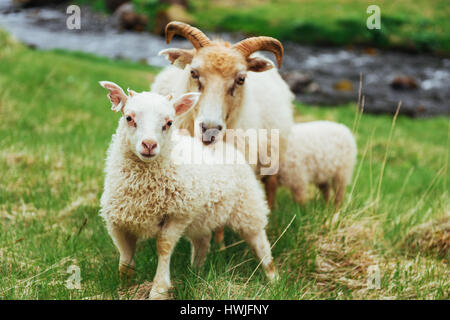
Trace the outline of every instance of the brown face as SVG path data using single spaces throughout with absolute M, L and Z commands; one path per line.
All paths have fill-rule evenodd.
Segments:
M 206 144 L 210 144 L 222 138 L 226 128 L 234 128 L 234 123 L 243 105 L 247 72 L 261 72 L 273 68 L 273 62 L 261 57 L 251 57 L 252 53 L 261 50 L 269 51 L 275 54 L 279 67 L 281 63 L 283 50 L 281 43 L 276 39 L 268 37 L 254 37 L 246 39 L 234 45 L 221 41 L 210 41 L 208 37 L 198 29 L 183 23 L 173 21 L 166 26 L 166 40 L 168 44 L 176 33 L 183 36 L 193 43 L 195 50 L 169 49 L 161 51 L 159 55 L 166 55 L 169 61 L 176 66 L 189 72 L 189 82 L 187 91 L 198 91 L 202 94 L 194 115 L 194 133 Z
M 199 103 L 195 111 L 194 130 L 196 135 L 202 140 L 204 144 L 210 144 L 221 139 L 226 129 L 232 127 L 232 121 L 235 113 L 238 113 L 242 102 L 247 71 L 247 64 L 245 60 L 239 53 L 232 49 L 222 46 L 212 46 L 199 50 L 193 58 L 188 70 L 190 71 L 189 91 L 197 91 L 202 93 Z

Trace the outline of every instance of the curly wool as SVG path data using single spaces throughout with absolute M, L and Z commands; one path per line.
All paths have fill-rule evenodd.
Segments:
M 166 216 L 176 216 L 186 221 L 187 227 L 184 234 L 191 239 L 206 235 L 219 226 L 229 225 L 237 231 L 244 229 L 256 232 L 266 227 L 268 210 L 262 189 L 250 167 L 246 164 L 238 165 L 214 165 L 177 164 L 171 160 L 169 153 L 161 154 L 149 163 L 142 162 L 130 151 L 123 133 L 125 122 L 120 120 L 117 131 L 113 138 L 107 154 L 105 186 L 101 201 L 101 214 L 110 232 L 113 227 L 119 227 L 141 238 L 156 237 Z M 170 149 L 186 146 L 193 143 L 200 147 L 201 143 L 190 137 L 183 136 L 179 139 L 185 139 L 185 143 L 180 143 Z M 252 216 L 246 222 L 242 221 L 243 215 Z M 213 157 L 212 152 L 206 152 L 206 156 Z
M 344 125 L 328 121 L 315 121 L 306 123 L 299 123 L 293 126 L 290 133 L 285 158 L 280 164 L 280 173 L 279 175 L 280 183 L 290 188 L 294 193 L 298 190 L 305 190 L 308 184 L 313 184 L 318 185 L 327 183 L 331 180 L 339 181 L 345 187 L 351 180 L 356 157 L 357 149 L 355 140 L 350 130 Z

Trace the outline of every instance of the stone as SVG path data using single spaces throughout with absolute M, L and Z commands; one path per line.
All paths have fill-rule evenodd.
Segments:
M 61 1 L 53 0 L 13 0 L 13 4 L 16 5 L 24 7 L 29 7 L 42 6 L 50 4 L 53 4 Z
M 355 90 L 351 81 L 347 79 L 343 79 L 338 81 L 333 84 L 333 88 L 337 91 L 342 91 L 349 92 Z
M 313 79 L 311 75 L 303 73 L 299 71 L 294 71 L 290 72 L 286 72 L 281 75 L 294 93 L 302 93 L 306 92 L 309 86 L 313 83 Z
M 134 8 L 134 6 L 130 3 L 124 3 L 115 11 L 114 15 L 118 18 L 119 24 L 120 29 L 137 31 L 140 32 L 145 30 L 148 24 L 148 18 L 145 14 L 137 13 Z
M 319 84 L 315 82 L 312 82 L 306 87 L 305 92 L 308 93 L 319 93 L 321 90 Z
M 418 105 L 416 109 L 418 113 L 422 113 L 426 112 L 427 109 L 426 106 L 425 106 L 421 104 L 422 105 Z
M 193 25 L 192 24 L 196 23 L 194 19 L 186 10 L 183 6 L 178 4 L 174 4 L 168 8 L 157 13 L 155 20 L 154 26 L 153 33 L 163 35 L 165 31 L 165 27 L 169 22 L 174 21 L 178 21 Z
M 125 3 L 130 2 L 130 0 L 105 0 L 105 5 L 107 9 L 111 12 L 115 12 L 119 7 Z
M 377 50 L 374 48 L 370 47 L 368 48 L 364 48 L 360 51 L 363 51 L 361 52 L 367 55 L 374 56 L 377 54 Z
M 416 89 L 418 88 L 418 84 L 416 80 L 413 77 L 409 76 L 397 76 L 392 80 L 390 84 L 393 89 L 400 90 L 409 90 Z

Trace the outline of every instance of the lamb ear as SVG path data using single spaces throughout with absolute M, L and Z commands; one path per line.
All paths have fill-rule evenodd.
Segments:
M 106 81 L 99 81 L 100 85 L 109 91 L 108 97 L 111 101 L 112 105 L 111 109 L 116 112 L 117 112 L 121 111 L 122 112 L 125 105 L 128 97 L 127 96 L 121 88 L 116 84 L 112 82 Z
M 261 72 L 269 70 L 273 68 L 274 68 L 274 66 L 273 62 L 268 59 L 261 57 L 255 57 L 251 58 L 247 58 L 247 67 L 248 71 L 259 72 Z
M 171 49 L 166 49 L 159 52 L 158 55 L 161 56 L 165 56 L 171 64 L 181 69 L 184 69 L 186 65 L 190 64 L 192 61 L 194 54 L 195 50 L 189 50 L 173 48 L 169 48 Z
M 127 91 L 127 92 L 129 95 L 131 97 L 137 94 L 137 92 L 128 88 Z
M 198 101 L 200 96 L 200 93 L 196 92 L 190 92 L 192 93 L 187 93 L 183 95 L 174 101 L 173 104 L 177 116 L 181 115 L 185 113 L 194 107 Z

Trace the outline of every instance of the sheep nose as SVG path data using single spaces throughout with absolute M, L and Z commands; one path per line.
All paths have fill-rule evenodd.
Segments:
M 155 150 L 157 146 L 157 142 L 153 140 L 149 139 L 142 141 L 142 145 L 145 151 L 143 154 L 146 155 L 154 155 L 154 148 Z
M 222 132 L 223 126 L 221 125 L 207 125 L 203 122 L 199 124 L 202 132 L 202 140 L 203 144 L 208 145 L 215 142 L 220 134 L 221 130 Z
M 208 130 L 215 129 L 219 131 L 220 132 L 223 128 L 223 126 L 221 125 L 217 125 L 213 124 L 209 125 L 204 122 L 201 122 L 200 125 L 202 132 L 203 133 L 204 133 Z

